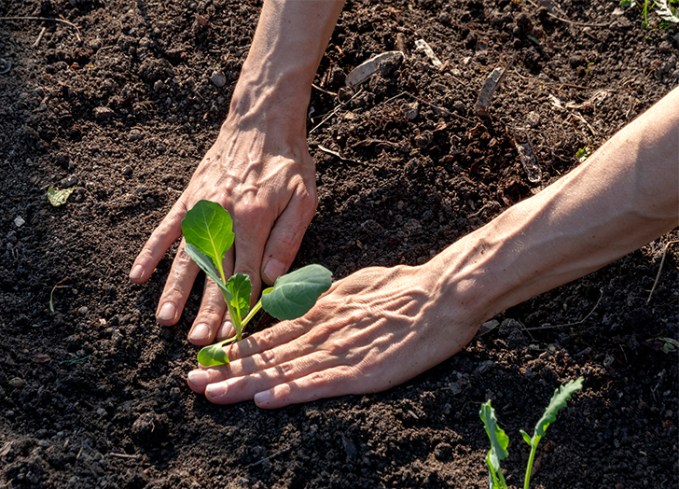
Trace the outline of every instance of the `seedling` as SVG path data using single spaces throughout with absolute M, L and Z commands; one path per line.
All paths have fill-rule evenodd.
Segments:
M 332 282 L 332 273 L 321 265 L 313 264 L 279 277 L 273 286 L 262 291 L 262 295 L 252 308 L 250 308 L 252 288 L 249 275 L 238 273 L 227 279 L 225 275 L 222 262 L 225 254 L 234 243 L 233 222 L 229 213 L 218 203 L 202 200 L 187 212 L 182 222 L 182 230 L 186 244 L 184 249 L 193 260 L 218 286 L 224 298 L 235 333 L 233 337 L 205 347 L 198 352 L 198 362 L 204 366 L 215 366 L 230 363 L 223 346 L 241 340 L 246 326 L 261 308 L 277 319 L 282 320 L 294 319 L 303 315 L 313 306 L 320 295 L 329 289 Z
M 500 463 L 508 457 L 509 438 L 498 424 L 495 413 L 490 400 L 483 404 L 479 413 L 490 441 L 491 447 L 486 457 L 486 461 L 489 471 L 491 489 L 508 489 Z M 557 413 L 564 407 L 573 394 L 582 388 L 583 379 L 581 377 L 576 380 L 570 381 L 556 390 L 542 416 L 535 426 L 532 438 L 525 431 L 520 430 L 523 439 L 531 448 L 524 480 L 524 489 L 529 489 L 533 466 L 538 445 L 550 424 L 556 420 Z

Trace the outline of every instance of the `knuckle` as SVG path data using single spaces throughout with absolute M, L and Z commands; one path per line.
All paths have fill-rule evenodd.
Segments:
M 276 357 L 275 353 L 271 350 L 263 350 L 259 355 L 259 363 L 264 366 L 270 366 L 275 365 L 276 361 Z
M 275 367 L 277 371 L 282 377 L 287 378 L 289 377 L 294 373 L 295 367 L 293 362 L 285 362 Z
M 235 218 L 243 221 L 247 224 L 251 224 L 252 222 L 270 214 L 270 207 L 265 203 L 258 199 L 253 199 L 238 205 L 234 205 Z
M 163 301 L 172 300 L 178 300 L 184 296 L 186 291 L 184 287 L 180 284 L 173 284 L 168 286 L 166 290 L 164 291 L 163 296 Z
M 195 323 L 201 322 L 201 320 L 207 320 L 211 322 L 216 321 L 221 321 L 223 316 L 223 312 L 222 308 L 212 304 L 207 304 L 202 306 L 196 319 Z
M 181 246 L 177 252 L 176 256 L 174 261 L 176 265 L 183 267 L 188 266 L 186 265 L 192 264 L 192 259 L 185 250 L 184 246 Z M 182 273 L 181 269 L 179 272 Z

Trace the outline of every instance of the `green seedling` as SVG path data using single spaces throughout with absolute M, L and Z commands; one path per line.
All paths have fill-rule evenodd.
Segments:
M 229 317 L 235 331 L 235 336 L 205 347 L 198 354 L 198 362 L 204 366 L 215 366 L 230 363 L 223 346 L 241 340 L 246 326 L 261 308 L 278 320 L 294 319 L 303 315 L 313 306 L 320 295 L 329 289 L 332 282 L 332 273 L 320 264 L 309 265 L 278 278 L 273 287 L 265 289 L 259 299 L 252 308 L 250 307 L 252 290 L 250 278 L 245 274 L 238 273 L 227 279 L 223 267 L 223 258 L 234 242 L 233 222 L 229 213 L 218 203 L 202 200 L 187 212 L 182 222 L 182 230 L 186 244 L 184 250 L 202 270 L 218 285 L 227 306 Z
M 491 446 L 486 457 L 486 461 L 489 471 L 491 489 L 508 489 L 501 466 L 501 461 L 507 458 L 509 441 L 508 437 L 498 423 L 490 399 L 482 406 L 479 414 L 489 438 Z M 545 435 L 547 429 L 556 419 L 557 413 L 564 408 L 573 394 L 581 389 L 583 381 L 582 377 L 576 380 L 570 381 L 556 390 L 542 416 L 535 426 L 532 436 L 520 429 L 523 439 L 531 448 L 528 462 L 524 479 L 524 489 L 529 489 L 533 466 L 539 442 Z
M 642 21 L 642 28 L 647 29 L 649 26 L 649 11 L 655 7 L 655 10 L 659 17 L 667 24 L 679 23 L 679 0 L 656 0 L 652 1 L 648 0 L 641 0 L 640 5 Z M 623 8 L 629 8 L 634 7 L 638 4 L 636 0 L 621 0 L 619 5 Z
M 577 160 L 581 163 L 582 162 L 590 155 L 590 151 L 589 147 L 582 147 L 577 150 L 577 151 L 575 155 Z

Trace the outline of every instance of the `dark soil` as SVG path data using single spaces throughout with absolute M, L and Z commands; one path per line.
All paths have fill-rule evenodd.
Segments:
M 540 447 L 533 488 L 679 488 L 677 353 L 662 351 L 679 333 L 677 249 L 668 235 L 596 273 L 508 311 L 496 319 L 500 325 L 474 340 L 467 350 L 407 384 L 380 395 L 338 398 L 266 413 L 250 403 L 227 407 L 213 406 L 185 387 L 185 373 L 194 366 L 196 349 L 185 340 L 202 291 L 196 286 L 186 314 L 175 330 L 157 327 L 153 314 L 171 259 L 169 255 L 146 287 L 131 286 L 126 273 L 140 247 L 188 182 L 193 169 L 215 138 L 255 26 L 259 5 L 235 0 L 171 1 L 36 0 L 0 2 L 0 16 L 34 16 L 67 19 L 80 29 L 52 21 L 0 20 L 0 225 L 0 488 L 392 487 L 487 488 L 484 458 L 488 444 L 478 416 L 479 405 L 490 397 L 512 442 L 506 466 L 511 485 L 520 486 L 528 451 L 517 430 L 532 428 L 557 385 L 582 374 L 587 386 L 561 414 Z M 320 209 L 305 238 L 297 263 L 322 262 L 340 278 L 366 265 L 418 264 L 577 165 L 577 150 L 596 147 L 679 82 L 677 30 L 661 25 L 653 13 L 649 29 L 642 29 L 639 9 L 616 12 L 617 1 L 546 1 L 414 0 L 371 2 L 367 0 L 348 4 L 319 69 L 310 109 L 309 129 L 340 104 L 345 104 L 308 137 L 318 166 Z M 362 85 L 360 95 L 343 87 L 346 74 L 372 54 L 405 48 L 405 61 L 389 65 Z M 497 66 L 506 72 L 483 118 L 473 108 L 486 76 Z M 48 185 L 76 188 L 65 206 L 52 208 L 45 195 Z M 524 143 L 535 155 L 540 173 L 529 179 L 515 144 Z M 438 70 L 414 43 L 425 38 L 445 65 Z M 220 89 L 209 80 L 214 71 L 224 73 L 227 83 Z M 663 254 L 664 264 L 649 302 Z

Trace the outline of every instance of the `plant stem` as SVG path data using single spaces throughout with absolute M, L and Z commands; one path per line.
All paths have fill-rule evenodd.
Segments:
M 242 339 L 242 332 L 248 323 L 256 314 L 260 310 L 262 306 L 261 297 L 258 301 L 249 312 L 246 317 L 242 320 L 241 325 L 241 329 L 239 332 L 237 329 L 237 333 L 239 336 L 238 340 Z
M 242 337 L 242 332 L 244 324 L 241 320 L 239 312 L 232 306 L 226 293 L 221 287 L 223 298 L 227 307 L 228 312 L 235 331 L 236 331 L 236 341 L 240 340 Z M 221 269 L 219 271 L 223 276 L 223 270 Z M 223 282 L 226 284 L 226 281 Z
M 237 335 L 235 335 L 230 338 L 227 339 L 220 342 L 219 343 L 220 347 L 222 347 L 233 342 L 238 341 L 238 339 Z
M 529 457 L 524 482 L 524 489 L 529 489 L 531 476 L 536 453 L 539 440 L 535 440 L 534 437 L 531 444 L 531 451 Z

